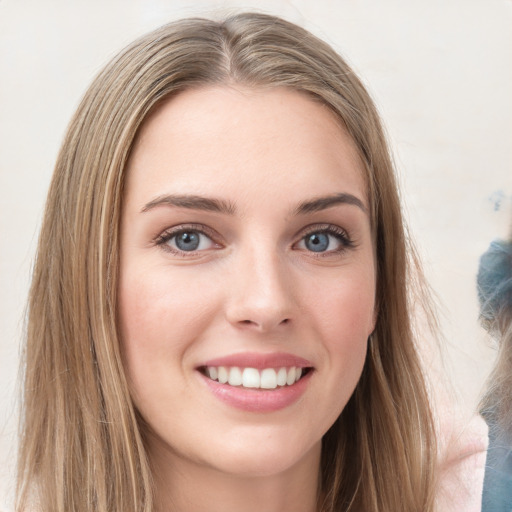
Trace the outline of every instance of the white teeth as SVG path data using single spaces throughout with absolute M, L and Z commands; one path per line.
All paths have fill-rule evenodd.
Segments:
M 282 367 L 278 369 L 271 368 L 267 368 L 260 370 L 253 368 L 227 367 L 220 366 L 218 367 L 206 367 L 205 373 L 210 379 L 215 380 L 222 384 L 228 384 L 232 386 L 242 386 L 246 388 L 265 389 L 271 390 L 288 385 L 291 386 L 300 379 L 303 374 L 303 369 L 294 367 Z
M 223 384 L 228 382 L 228 373 L 226 368 L 221 366 L 221 367 L 218 368 L 218 381 Z
M 287 375 L 287 385 L 291 385 L 291 384 L 295 383 L 296 375 L 296 371 L 295 367 L 293 367 L 289 369 Z
M 229 377 L 228 381 L 229 385 L 234 386 L 238 386 L 242 384 L 242 373 L 239 367 L 232 367 L 229 372 Z
M 287 377 L 287 372 L 286 368 L 282 367 L 284 368 L 280 368 L 277 374 L 277 384 L 278 386 L 282 386 L 286 385 Z
M 257 369 L 251 368 L 244 368 L 242 376 L 242 383 L 243 387 L 250 388 L 260 388 L 260 375 Z
M 261 380 L 260 387 L 264 389 L 275 389 L 277 386 L 277 378 L 276 371 L 271 368 L 262 370 L 261 375 Z

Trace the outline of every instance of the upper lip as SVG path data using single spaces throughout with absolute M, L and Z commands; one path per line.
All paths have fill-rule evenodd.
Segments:
M 257 369 L 290 367 L 307 368 L 313 366 L 311 362 L 301 357 L 292 354 L 279 352 L 280 353 L 266 353 L 266 354 L 251 352 L 233 354 L 208 360 L 198 367 L 217 367 L 221 366 L 228 367 L 239 367 L 246 368 L 248 367 Z

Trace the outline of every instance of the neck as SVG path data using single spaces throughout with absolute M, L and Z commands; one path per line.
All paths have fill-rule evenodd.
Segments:
M 315 446 L 293 467 L 277 474 L 265 475 L 241 475 L 228 473 L 181 458 L 175 454 L 170 455 L 167 451 L 157 450 L 150 454 L 154 474 L 155 492 L 155 511 L 160 512 L 238 512 L 242 511 L 247 512 L 281 512 L 285 511 L 304 512 L 315 512 L 317 508 L 317 495 L 319 486 L 320 446 Z

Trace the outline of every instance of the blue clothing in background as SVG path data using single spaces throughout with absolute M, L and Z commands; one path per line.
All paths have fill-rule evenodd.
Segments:
M 512 443 L 508 443 L 500 440 L 500 432 L 492 432 L 495 422 L 483 414 L 490 428 L 489 443 L 485 471 L 482 501 L 482 512 L 512 512 Z
M 493 321 L 496 315 L 505 304 L 512 304 L 512 241 L 493 240 L 488 249 L 481 257 L 477 277 L 478 293 L 480 304 L 480 314 L 486 320 Z
M 506 310 L 510 310 L 512 303 L 512 241 L 495 240 L 490 245 L 489 249 L 481 257 L 477 279 L 480 304 L 480 314 L 485 323 L 491 330 L 496 317 Z M 497 426 L 496 411 L 491 410 L 482 410 L 482 414 L 489 427 L 489 445 L 487 455 L 482 502 L 482 512 L 512 512 L 512 441 L 505 432 L 501 432 Z M 510 390 L 510 400 L 512 400 L 512 390 Z

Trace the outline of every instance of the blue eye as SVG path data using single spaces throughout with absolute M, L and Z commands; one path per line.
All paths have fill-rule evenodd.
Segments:
M 322 252 L 328 249 L 329 245 L 329 235 L 325 233 L 313 233 L 306 236 L 305 239 L 305 245 L 308 250 L 315 252 Z
M 355 246 L 344 230 L 336 226 L 328 225 L 329 226 L 319 228 L 315 231 L 311 231 L 302 237 L 296 246 L 296 248 L 310 252 L 317 253 L 336 253 Z
M 192 251 L 197 250 L 200 244 L 200 234 L 196 232 L 184 232 L 174 236 L 175 242 L 177 248 L 183 251 Z
M 159 236 L 156 241 L 156 244 L 159 245 L 173 253 L 194 253 L 192 252 L 207 250 L 216 247 L 216 245 L 213 240 L 199 229 L 186 228 L 182 228 L 169 231 Z

